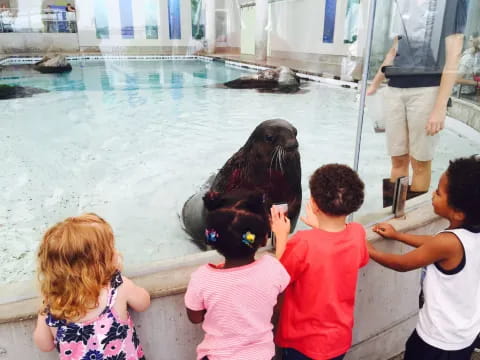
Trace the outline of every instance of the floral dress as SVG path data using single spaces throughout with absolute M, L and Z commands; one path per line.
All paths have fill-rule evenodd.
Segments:
M 121 275 L 118 271 L 113 277 L 110 284 L 109 293 L 106 307 L 98 317 L 92 320 L 78 323 L 55 319 L 48 311 L 46 321 L 48 326 L 57 328 L 55 343 L 60 356 L 60 360 L 145 360 L 144 354 L 135 330 L 133 322 L 129 314 L 126 321 L 121 320 L 113 307 L 115 302 L 118 287 L 123 283 Z

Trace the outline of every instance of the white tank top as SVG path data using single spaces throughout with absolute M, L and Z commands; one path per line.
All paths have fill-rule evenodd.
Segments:
M 450 271 L 439 269 L 435 263 L 426 267 L 426 273 L 423 285 L 423 290 L 425 298 L 425 302 L 419 313 L 419 319 L 416 329 L 419 336 L 428 344 L 440 349 L 450 351 L 463 349 L 468 347 L 473 343 L 480 331 L 480 233 L 473 233 L 464 229 L 446 230 L 455 234 L 463 245 L 464 251 L 464 258 L 459 267 Z

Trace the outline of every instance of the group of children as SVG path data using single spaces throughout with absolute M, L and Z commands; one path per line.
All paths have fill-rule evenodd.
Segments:
M 233 191 L 226 194 L 208 192 L 203 199 L 207 212 L 205 238 L 207 243 L 225 257 L 223 264 L 204 264 L 192 274 L 185 296 L 188 318 L 194 323 L 201 323 L 206 335 L 197 348 L 197 360 L 268 360 L 343 359 L 351 346 L 356 285 L 359 269 L 371 259 L 398 272 L 424 268 L 422 287 L 425 299 L 416 328 L 406 343 L 405 360 L 466 360 L 470 358 L 475 340 L 480 330 L 480 155 L 453 160 L 441 178 L 432 200 L 435 213 L 449 221 L 448 229 L 435 235 L 422 236 L 400 233 L 386 223 L 377 224 L 373 230 L 386 238 L 398 240 L 414 247 L 412 251 L 399 255 L 380 251 L 367 241 L 364 228 L 359 223 L 347 222 L 347 216 L 363 204 L 364 184 L 355 172 L 345 165 L 331 164 L 320 167 L 310 178 L 311 197 L 302 220 L 312 229 L 297 232 L 289 238 L 290 220 L 276 207 L 266 211 L 262 194 L 251 191 Z M 44 306 L 39 314 L 33 340 L 42 351 L 59 350 L 60 359 L 85 360 L 137 360 L 145 357 L 127 308 L 143 312 L 150 304 L 149 294 L 121 274 L 121 258 L 115 249 L 112 229 L 103 219 L 92 213 L 67 219 L 48 230 L 43 238 L 38 255 L 40 283 Z M 266 244 L 271 230 L 276 236 L 275 256 L 268 254 L 255 258 L 257 250 Z

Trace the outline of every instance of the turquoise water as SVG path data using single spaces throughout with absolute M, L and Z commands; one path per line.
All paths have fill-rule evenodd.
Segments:
M 110 61 L 106 62 L 74 61 L 72 73 L 59 75 L 42 74 L 20 67 L 10 67 L 0 73 L 0 82 L 45 88 L 51 92 L 30 98 L 0 101 L 0 157 L 3 161 L 0 182 L 0 283 L 32 278 L 35 267 L 35 252 L 45 228 L 64 218 L 86 212 L 97 212 L 113 225 L 119 250 L 124 254 L 126 265 L 132 265 L 190 254 L 198 251 L 182 231 L 179 216 L 184 201 L 243 144 L 253 129 L 263 120 L 282 117 L 297 126 L 302 162 L 304 199 L 308 198 L 308 176 L 319 166 L 327 162 L 353 163 L 358 104 L 356 91 L 312 82 L 305 83 L 303 92 L 295 94 L 260 93 L 253 90 L 233 90 L 216 88 L 211 85 L 236 78 L 246 72 L 217 62 L 189 61 Z M 363 135 L 361 174 L 367 184 L 365 205 L 360 213 L 376 212 L 381 206 L 381 179 L 389 172 L 389 160 L 385 153 L 384 134 L 374 134 L 372 125 L 367 118 Z M 434 163 L 434 183 L 452 157 L 478 152 L 478 143 L 447 128 L 442 134 L 441 145 Z

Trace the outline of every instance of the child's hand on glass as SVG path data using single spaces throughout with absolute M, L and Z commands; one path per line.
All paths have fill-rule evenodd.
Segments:
M 289 219 L 284 212 L 280 211 L 279 207 L 272 206 L 270 210 L 271 216 L 271 229 L 273 233 L 277 236 L 277 238 L 283 237 L 287 238 L 290 231 L 291 224 Z
M 312 199 L 310 199 L 306 206 L 306 216 L 302 216 L 301 219 L 306 225 L 311 227 L 314 228 L 319 228 L 317 216 L 315 214 L 312 207 Z
M 397 232 L 393 226 L 387 223 L 378 223 L 373 226 L 372 230 L 382 236 L 382 237 L 387 238 L 394 239 L 397 233 Z

